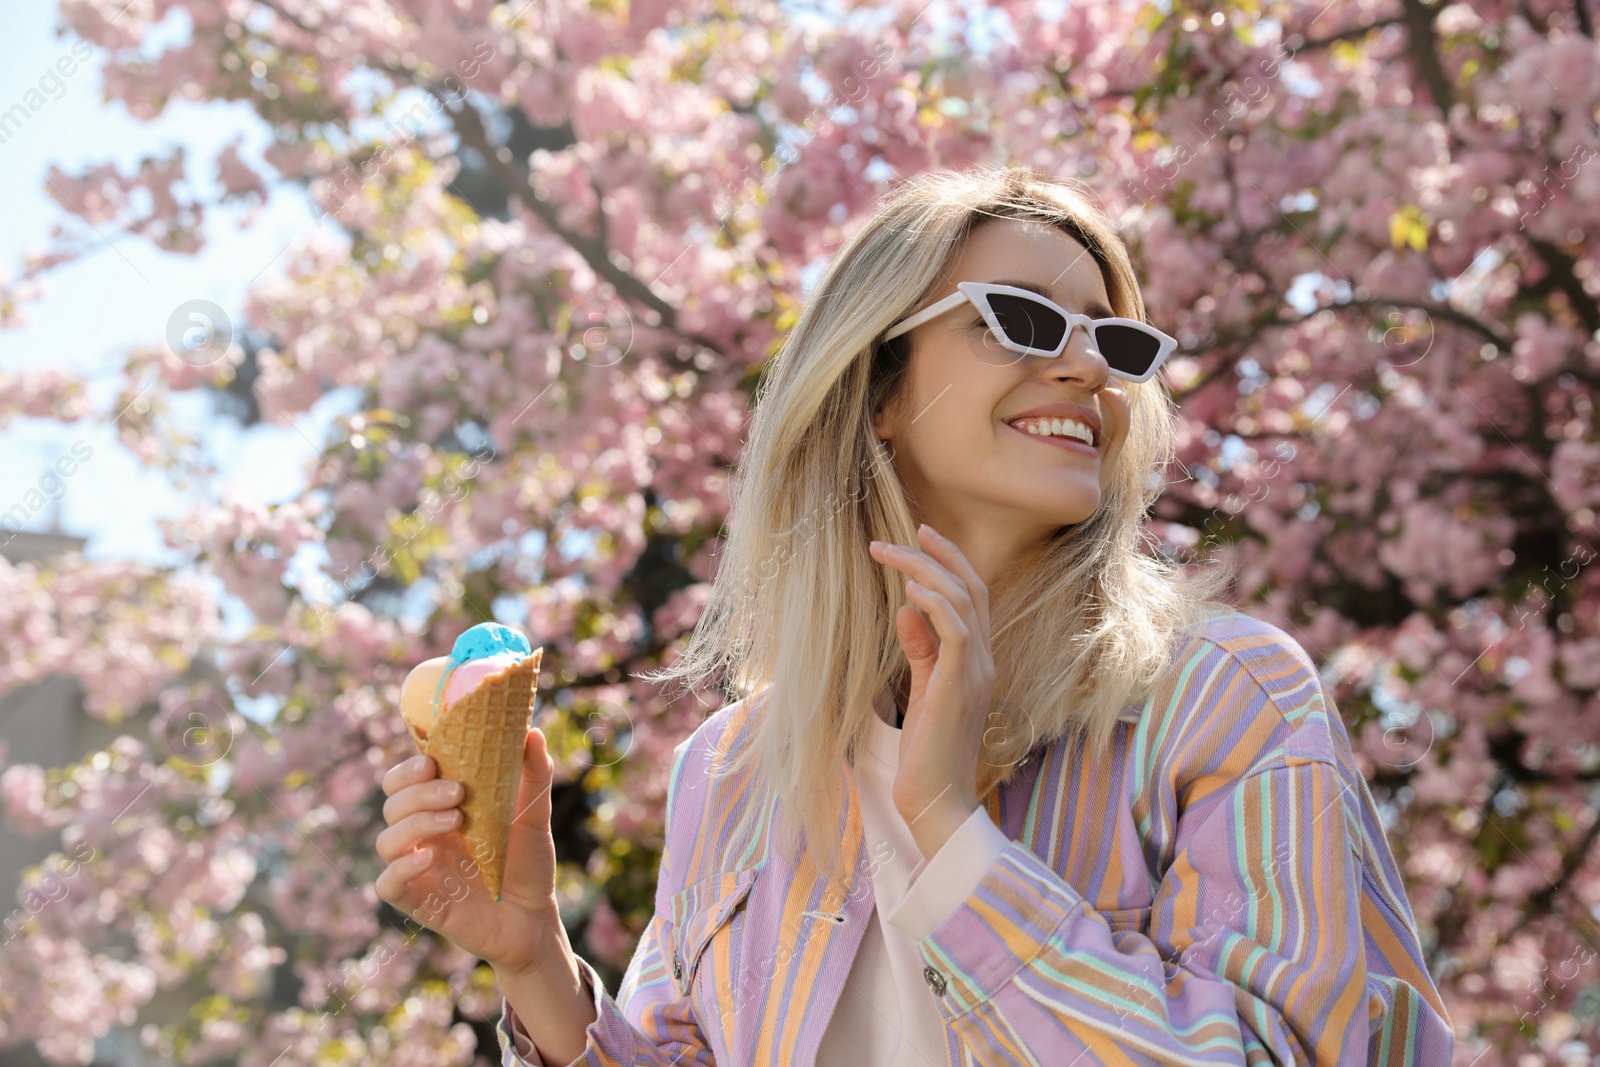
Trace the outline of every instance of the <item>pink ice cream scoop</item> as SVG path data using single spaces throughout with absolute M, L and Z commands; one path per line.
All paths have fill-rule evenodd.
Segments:
M 527 657 L 521 654 L 507 652 L 465 662 L 446 671 L 443 678 L 442 694 L 437 702 L 439 712 L 449 707 L 453 702 L 471 692 L 484 678 L 515 665 Z

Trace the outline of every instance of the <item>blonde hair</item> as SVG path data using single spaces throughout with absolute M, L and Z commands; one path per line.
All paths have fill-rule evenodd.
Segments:
M 750 776 L 757 793 L 733 838 L 747 843 L 766 812 L 782 801 L 776 844 L 792 857 L 805 848 L 819 872 L 836 879 L 854 858 L 840 855 L 842 760 L 854 760 L 869 732 L 874 698 L 908 669 L 892 620 L 906 599 L 903 579 L 869 557 L 870 539 L 915 545 L 917 521 L 872 424 L 873 411 L 900 398 L 908 384 L 910 334 L 882 341 L 889 326 L 953 286 L 946 278 L 976 224 L 999 218 L 1031 220 L 1060 228 L 1086 246 L 1099 264 L 1114 314 L 1147 322 L 1133 266 L 1110 220 L 1081 184 L 1025 168 L 992 166 L 925 172 L 900 180 L 836 253 L 757 388 L 752 428 L 732 479 L 725 543 L 706 607 L 681 657 L 646 680 L 685 679 L 692 689 L 727 668 L 723 694 L 746 703 L 750 741 L 712 774 Z M 1159 375 L 1146 384 L 1127 383 L 1132 423 L 1099 508 L 1083 522 L 1063 527 L 990 582 L 989 595 L 996 680 L 985 738 L 978 779 L 980 797 L 1008 778 L 1029 750 L 1061 737 L 1088 743 L 1091 757 L 1107 752 L 1122 709 L 1144 701 L 1159 681 L 1178 631 L 1234 608 L 1214 598 L 1233 581 L 1231 564 L 1186 569 L 1145 550 L 1141 525 L 1175 454 L 1172 402 Z

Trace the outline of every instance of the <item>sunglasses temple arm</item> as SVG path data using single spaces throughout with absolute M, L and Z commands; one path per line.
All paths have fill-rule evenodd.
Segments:
M 959 290 L 955 292 L 902 321 L 885 335 L 885 340 L 891 339 L 957 306 L 967 299 L 966 294 Z

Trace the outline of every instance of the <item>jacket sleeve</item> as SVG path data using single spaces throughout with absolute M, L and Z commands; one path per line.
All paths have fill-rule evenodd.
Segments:
M 686 1067 L 690 1065 L 714 1065 L 715 1061 L 687 996 L 680 993 L 661 951 L 663 934 L 671 922 L 670 900 L 681 887 L 677 883 L 675 828 L 682 822 L 692 836 L 695 820 L 674 809 L 681 802 L 679 782 L 694 736 L 678 747 L 669 785 L 664 827 L 665 839 L 656 894 L 656 911 L 642 934 L 614 1000 L 596 972 L 582 956 L 576 956 L 580 972 L 594 996 L 595 1019 L 585 1031 L 586 1045 L 582 1054 L 565 1067 Z M 502 1015 L 496 1028 L 502 1054 L 502 1067 L 559 1067 L 540 1058 L 508 1003 L 502 999 Z M 702 789 L 687 794 L 692 803 L 705 793 Z
M 1347 785 L 1336 762 L 1289 750 L 1190 807 L 1178 824 L 1181 846 L 1155 891 L 1148 930 L 1114 930 L 1080 893 L 1022 843 L 1011 839 L 964 903 L 917 944 L 941 1012 L 979 1065 L 1031 1063 L 1046 1067 L 1104 1063 L 1338 1065 L 1436 1065 L 1450 1062 L 1453 1041 L 1447 1022 L 1416 989 L 1383 978 L 1369 984 L 1367 947 L 1362 924 L 1363 877 Z

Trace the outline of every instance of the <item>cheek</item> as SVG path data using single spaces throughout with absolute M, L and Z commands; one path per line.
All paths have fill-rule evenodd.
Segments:
M 1124 392 L 1116 392 L 1103 394 L 1104 411 L 1106 418 L 1114 422 L 1112 434 L 1115 444 L 1119 449 L 1127 440 L 1131 423 L 1131 413 L 1130 400 Z
M 951 438 L 970 440 L 975 435 L 991 432 L 998 410 L 1009 390 L 1015 389 L 1015 374 L 988 366 L 962 341 L 930 347 L 925 357 L 914 369 L 912 401 L 908 411 L 915 421 L 911 431 L 931 443 L 935 440 L 949 443 Z
M 1111 444 L 1108 453 L 1102 462 L 1101 483 L 1103 488 L 1108 488 L 1113 480 L 1129 437 L 1131 418 L 1130 408 L 1125 399 L 1106 397 L 1103 411 L 1106 418 L 1114 421 Z
M 973 345 L 959 332 L 939 335 L 924 345 L 913 358 L 912 371 L 919 410 L 938 397 L 954 382 L 960 386 L 963 372 L 970 371 L 973 361 Z

